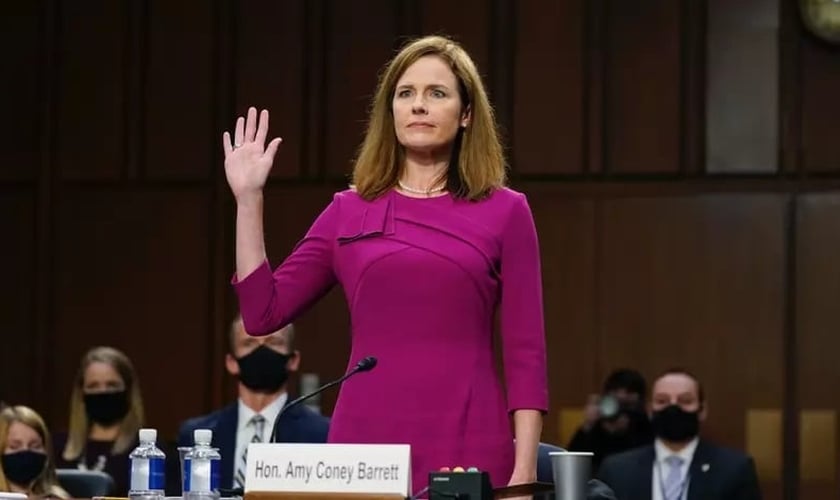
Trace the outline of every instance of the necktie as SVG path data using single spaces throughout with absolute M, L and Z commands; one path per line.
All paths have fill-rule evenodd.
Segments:
M 248 421 L 248 428 L 253 429 L 253 433 L 249 443 L 259 443 L 263 441 L 263 434 L 265 422 L 265 419 L 262 415 L 256 414 Z M 248 448 L 246 446 L 238 462 L 234 479 L 235 485 L 240 488 L 244 488 Z
M 681 468 L 684 461 L 681 457 L 672 455 L 665 459 L 667 470 L 664 480 L 663 495 L 665 500 L 679 500 L 683 490 L 682 472 Z

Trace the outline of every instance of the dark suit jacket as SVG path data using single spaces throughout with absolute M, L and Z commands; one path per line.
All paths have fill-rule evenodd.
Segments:
M 236 436 L 238 425 L 238 401 L 215 412 L 188 420 L 181 425 L 178 436 L 178 446 L 193 446 L 193 430 L 198 429 L 209 429 L 213 431 L 212 446 L 218 448 L 221 455 L 220 487 L 226 489 L 233 488 L 233 467 L 236 450 Z M 291 408 L 281 416 L 277 436 L 278 442 L 299 443 L 324 443 L 327 439 L 329 424 L 329 419 L 321 415 L 304 405 L 298 405 Z
M 715 446 L 700 439 L 689 469 L 690 481 L 686 500 L 760 500 L 761 496 L 754 464 L 752 459 L 744 454 L 733 450 Z M 652 478 L 655 453 L 653 445 L 643 447 L 607 457 L 598 471 L 598 477 L 613 489 L 618 500 L 652 500 Z

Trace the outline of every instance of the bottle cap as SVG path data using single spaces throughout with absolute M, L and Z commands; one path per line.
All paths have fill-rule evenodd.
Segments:
M 139 441 L 142 443 L 153 443 L 156 441 L 157 433 L 156 429 L 147 428 L 143 428 L 139 430 Z
M 209 445 L 212 440 L 212 430 L 208 429 L 194 429 L 194 441 L 196 445 Z

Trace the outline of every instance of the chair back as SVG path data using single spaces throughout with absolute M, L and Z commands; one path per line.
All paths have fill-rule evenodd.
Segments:
M 537 481 L 552 483 L 554 482 L 553 475 L 552 462 L 549 453 L 566 451 L 565 449 L 558 446 L 546 443 L 540 442 L 538 449 L 537 472 Z
M 92 498 L 98 496 L 108 496 L 113 494 L 114 490 L 114 480 L 110 475 L 102 471 L 98 471 L 71 469 L 56 469 L 57 478 L 60 486 L 74 498 Z

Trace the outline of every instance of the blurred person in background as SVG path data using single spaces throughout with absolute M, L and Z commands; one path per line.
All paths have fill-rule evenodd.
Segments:
M 584 451 L 593 452 L 593 472 L 599 467 L 604 458 L 612 454 L 618 453 L 653 443 L 653 435 L 646 411 L 646 381 L 639 371 L 628 369 L 618 369 L 609 374 L 603 385 L 602 393 L 590 395 L 585 411 L 585 421 L 575 434 L 568 446 L 569 451 Z
M 56 434 L 55 445 L 57 467 L 102 471 L 114 478 L 116 495 L 127 495 L 129 480 L 129 453 L 136 447 L 138 432 L 144 422 L 144 411 L 139 383 L 133 364 L 125 354 L 113 347 L 96 347 L 87 352 L 83 357 L 75 379 L 70 401 L 68 434 Z
M 209 414 L 190 419 L 182 424 L 179 431 L 178 445 L 188 447 L 194 445 L 193 432 L 197 429 L 209 429 L 213 431 L 212 446 L 217 447 L 221 455 L 220 487 L 225 489 L 244 488 L 248 444 L 254 442 L 268 442 L 272 432 L 273 424 L 283 408 L 291 401 L 287 389 L 289 376 L 298 370 L 301 355 L 294 345 L 295 333 L 294 326 L 290 324 L 271 334 L 260 337 L 251 337 L 245 332 L 241 316 L 237 316 L 229 327 L 229 352 L 226 356 L 225 365 L 228 373 L 237 378 L 237 401 Z M 282 414 L 278 423 L 277 442 L 326 443 L 330 420 L 304 405 L 297 405 Z
M 0 492 L 22 493 L 29 497 L 54 498 L 69 498 L 69 494 L 59 486 L 56 478 L 55 467 L 51 452 L 50 434 L 43 420 L 37 412 L 25 406 L 4 406 L 0 412 L 0 451 L 2 451 L 0 473 Z
M 718 446 L 700 437 L 701 424 L 706 420 L 708 407 L 703 387 L 694 375 L 683 369 L 672 369 L 665 372 L 654 382 L 650 406 L 651 424 L 656 438 L 653 444 L 608 457 L 598 472 L 598 477 L 613 489 L 619 499 L 636 500 L 674 500 L 697 499 L 732 500 L 762 500 L 754 461 L 742 452 Z

